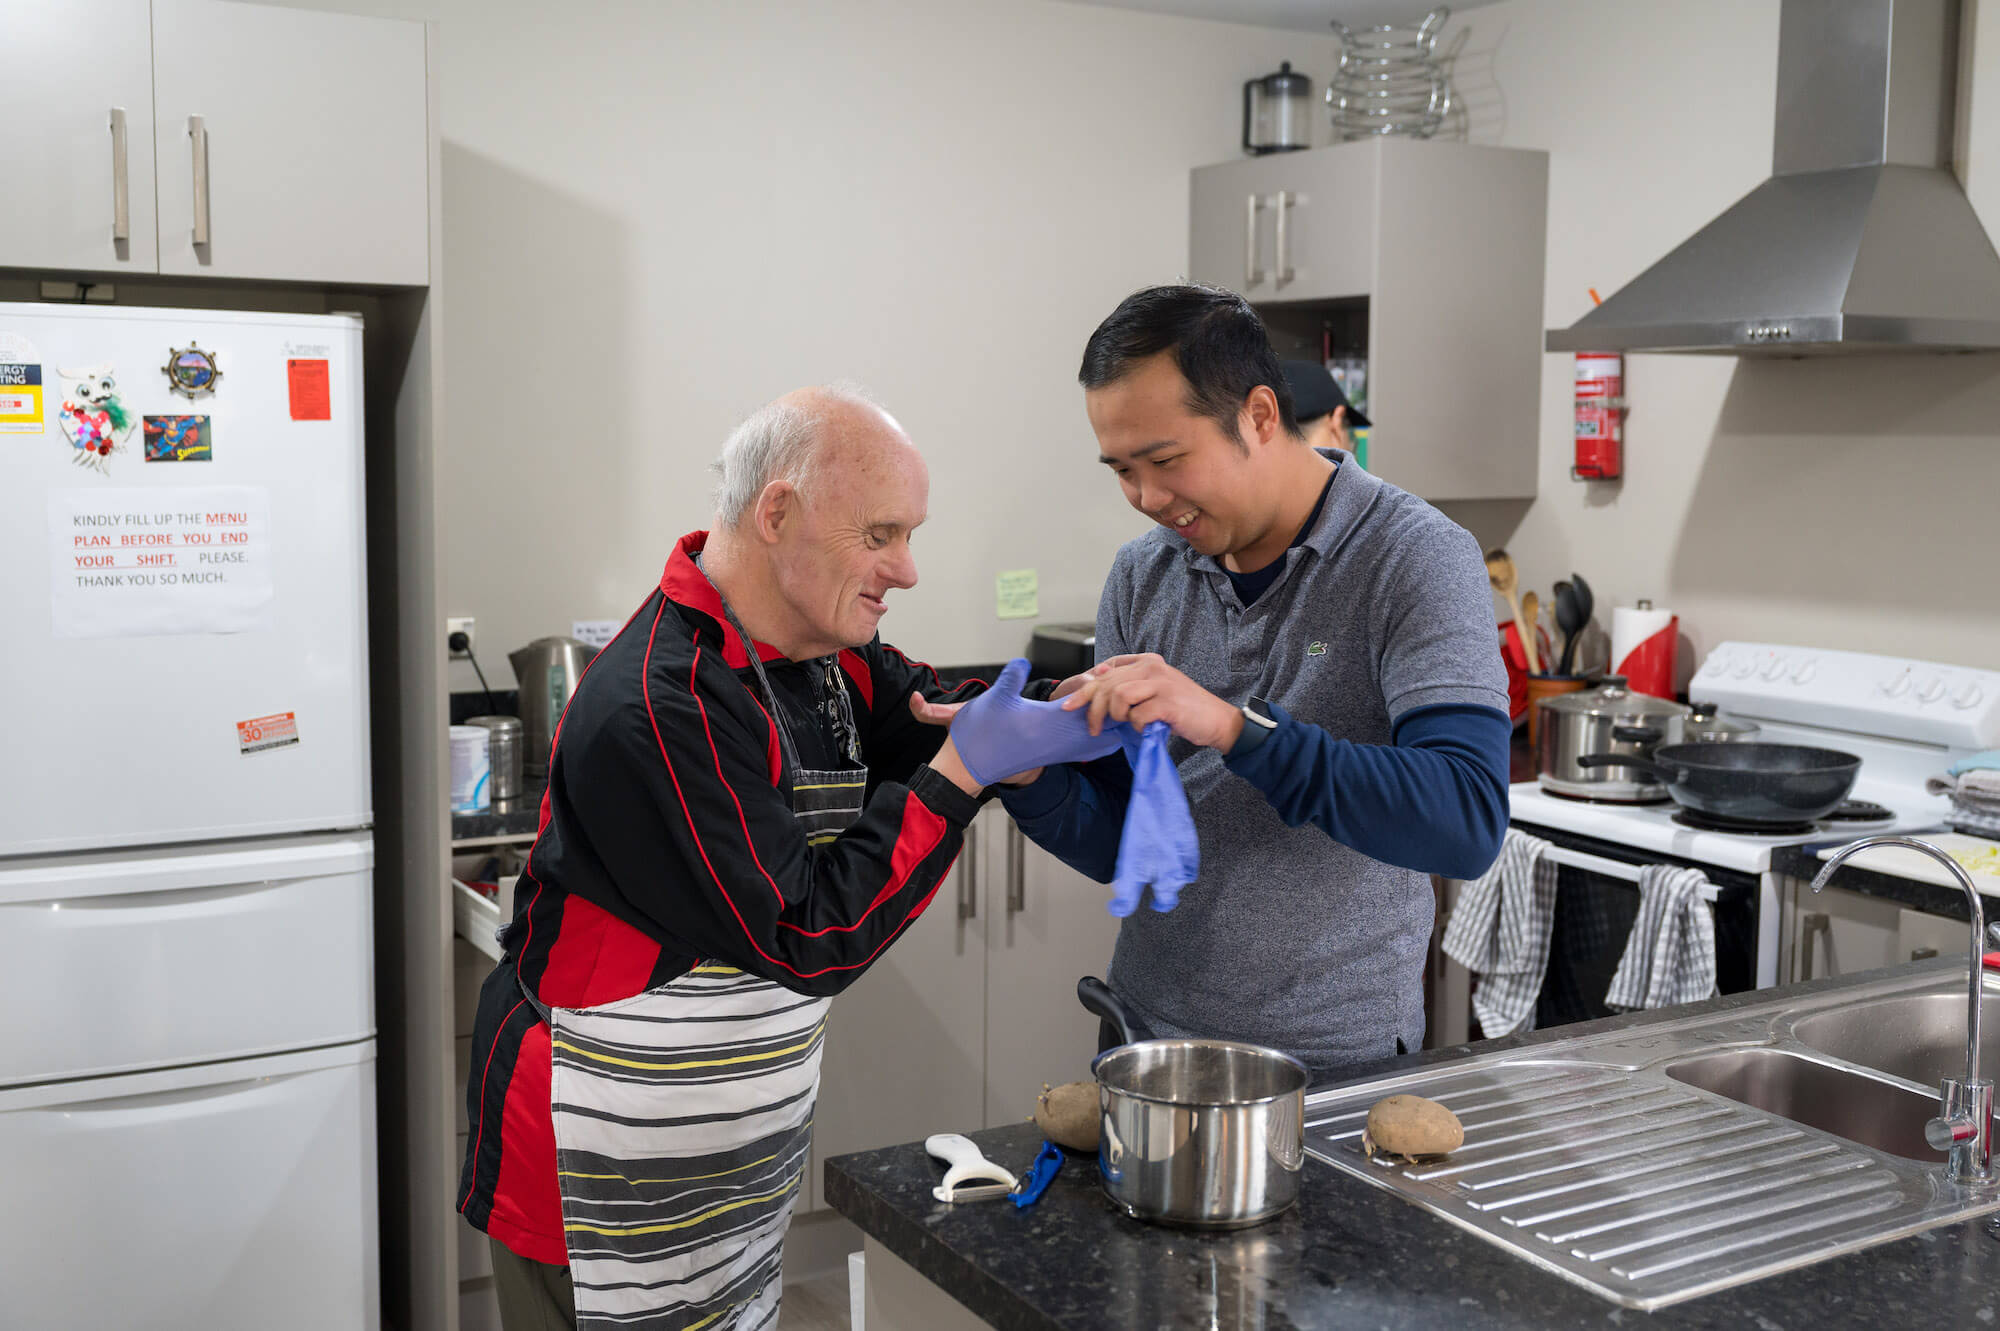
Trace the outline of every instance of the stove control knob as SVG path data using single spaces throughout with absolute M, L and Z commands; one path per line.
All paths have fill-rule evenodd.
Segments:
M 1793 669 L 1791 676 L 1794 683 L 1802 686 L 1811 682 L 1816 674 L 1816 661 L 1809 659 L 1802 662 Z
M 1738 679 L 1747 679 L 1756 672 L 1758 663 L 1755 658 L 1742 658 L 1731 664 L 1730 671 L 1731 675 Z
M 1698 673 L 1699 677 L 1710 678 L 1723 674 L 1728 664 L 1720 654 L 1712 654 L 1703 664 Z
M 1916 686 L 1916 697 L 1918 702 L 1924 704 L 1934 703 L 1945 696 L 1946 686 L 1943 679 L 1937 676 L 1929 676 Z
M 1785 673 L 1787 663 L 1785 657 L 1778 655 L 1773 655 L 1763 667 L 1761 673 L 1764 679 L 1775 682 L 1782 678 Z
M 1952 700 L 1954 707 L 1961 709 L 1970 709 L 1979 705 L 1985 695 L 1979 684 L 1974 681 L 1966 684 L 1953 695 Z
M 1892 698 L 1900 696 L 1909 691 L 1910 683 L 1907 671 L 1898 670 L 1884 675 L 1878 679 L 1877 687 L 1882 694 Z

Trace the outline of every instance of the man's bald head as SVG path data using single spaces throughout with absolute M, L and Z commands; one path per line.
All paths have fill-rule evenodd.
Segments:
M 911 441 L 894 418 L 858 388 L 846 385 L 823 385 L 796 389 L 759 409 L 732 431 L 712 469 L 719 479 L 716 495 L 718 526 L 735 529 L 752 510 L 766 487 L 781 480 L 807 502 L 829 486 L 847 489 L 847 484 L 911 466 L 923 468 Z

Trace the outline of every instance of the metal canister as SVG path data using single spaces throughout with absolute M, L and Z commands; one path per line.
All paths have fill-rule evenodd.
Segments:
M 524 727 L 520 718 L 503 715 L 469 717 L 464 724 L 488 730 L 490 771 L 490 808 L 496 812 L 508 812 L 515 808 L 522 792 L 523 778 Z

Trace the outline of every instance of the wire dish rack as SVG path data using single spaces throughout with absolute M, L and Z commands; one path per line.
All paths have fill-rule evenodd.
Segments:
M 1344 141 L 1383 135 L 1429 138 L 1437 133 L 1452 109 L 1453 95 L 1447 74 L 1436 54 L 1436 43 L 1451 10 L 1442 5 L 1432 10 L 1418 27 L 1387 25 L 1353 29 L 1335 20 L 1331 25 L 1341 45 L 1338 65 L 1325 93 L 1335 134 Z

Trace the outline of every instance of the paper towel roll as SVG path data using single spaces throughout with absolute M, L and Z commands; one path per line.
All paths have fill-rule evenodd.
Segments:
M 1639 607 L 1616 607 L 1613 611 L 1611 639 L 1612 673 L 1624 676 L 1632 692 L 1670 699 L 1674 696 L 1678 631 L 1677 616 L 1670 610 L 1643 605 Z

